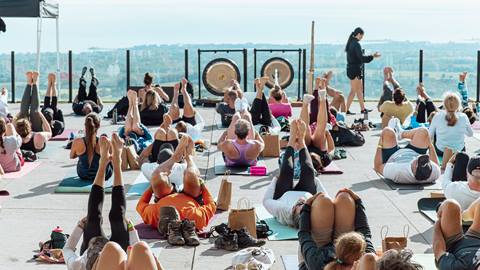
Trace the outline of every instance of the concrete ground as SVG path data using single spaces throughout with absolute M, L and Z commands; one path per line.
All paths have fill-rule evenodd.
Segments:
M 38 247 L 38 242 L 49 238 L 51 230 L 57 225 L 62 227 L 69 234 L 79 220 L 86 215 L 88 194 L 55 194 L 54 190 L 63 177 L 75 168 L 76 160 L 69 160 L 69 151 L 64 149 L 65 142 L 49 142 L 45 151 L 39 154 L 41 165 L 21 179 L 0 179 L 0 189 L 7 189 L 12 195 L 1 200 L 0 221 L 0 269 L 66 269 L 65 265 L 52 265 L 38 264 L 31 259 Z M 389 235 L 400 236 L 404 225 L 410 225 L 409 246 L 415 253 L 431 253 L 432 233 L 432 224 L 417 211 L 416 203 L 420 198 L 429 196 L 429 191 L 393 191 L 377 177 L 373 170 L 373 158 L 378 139 L 379 129 L 363 133 L 367 141 L 363 147 L 347 148 L 348 158 L 336 162 L 345 172 L 341 175 L 324 175 L 320 177 L 328 191 L 333 196 L 339 188 L 348 187 L 360 194 L 365 203 L 375 246 L 381 247 L 380 229 L 384 226 L 389 226 Z M 164 241 L 151 242 L 151 246 L 161 248 L 158 256 L 165 269 L 226 269 L 231 263 L 231 253 L 215 249 L 208 240 L 202 240 L 202 244 L 196 248 L 182 247 L 171 247 Z M 260 204 L 263 194 L 273 175 L 278 172 L 277 158 L 267 159 L 267 166 L 273 171 L 266 177 L 250 177 L 232 176 L 233 192 L 232 205 L 240 198 L 247 197 L 254 204 Z M 217 152 L 216 146 L 211 145 L 208 152 L 197 153 L 196 160 L 199 166 L 206 175 L 207 185 L 213 196 L 217 195 L 222 176 L 214 176 L 212 155 Z M 272 269 L 284 269 L 280 255 L 296 254 L 298 247 L 298 241 L 268 241 L 266 246 L 274 251 L 277 260 Z M 214 124 L 215 111 L 211 108 L 197 108 L 207 122 L 203 133 L 204 139 L 210 142 L 217 140 L 221 133 Z M 82 129 L 84 119 L 67 113 L 66 120 L 66 128 Z M 127 216 L 136 223 L 142 222 L 135 210 L 137 198 L 129 198 Z M 107 120 L 102 120 L 101 133 L 109 133 L 118 129 L 119 125 L 113 125 Z M 480 142 L 474 138 L 467 138 L 467 149 L 471 152 L 479 148 Z M 123 174 L 127 186 L 133 182 L 139 171 L 128 171 Z M 110 208 L 110 196 L 107 194 L 103 212 L 106 217 Z M 223 213 L 215 223 L 227 222 L 227 213 Z M 13 104 L 10 111 L 17 112 L 20 105 Z M 70 105 L 62 104 L 63 111 L 70 112 Z M 379 115 L 375 112 L 370 114 L 378 123 Z M 348 123 L 353 122 L 354 116 L 349 116 Z M 105 228 L 108 234 L 109 225 L 106 221 Z M 369 102 L 368 107 L 372 108 L 376 105 Z M 358 107 L 354 103 L 353 110 L 358 111 Z M 295 107 L 295 115 L 299 115 L 299 110 Z

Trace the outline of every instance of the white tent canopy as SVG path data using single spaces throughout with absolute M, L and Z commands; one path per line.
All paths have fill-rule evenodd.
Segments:
M 41 38 L 42 30 L 42 19 L 47 18 L 51 18 L 56 20 L 56 39 L 57 61 L 57 78 L 60 74 L 60 58 L 59 49 L 60 45 L 59 40 L 59 4 L 52 0 L 0 0 L 0 17 L 29 18 L 37 18 L 37 46 L 36 69 L 38 72 L 40 68 Z M 60 80 L 57 80 L 57 88 L 60 89 Z

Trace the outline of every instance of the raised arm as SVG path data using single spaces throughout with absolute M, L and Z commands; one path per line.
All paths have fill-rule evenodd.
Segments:
M 169 102 L 170 100 L 169 96 L 167 95 L 163 89 L 159 86 L 155 86 L 155 90 L 164 101 Z

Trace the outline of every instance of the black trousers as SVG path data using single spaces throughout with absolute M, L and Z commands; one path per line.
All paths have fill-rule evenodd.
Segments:
M 252 106 L 250 112 L 252 116 L 252 121 L 254 125 L 261 124 L 267 126 L 271 126 L 272 122 L 272 118 L 271 114 L 266 97 L 263 94 L 262 99 L 255 98 L 252 104 Z
M 64 118 L 62 110 L 58 109 L 57 105 L 58 101 L 58 99 L 56 96 L 50 97 L 45 96 L 44 101 L 44 106 L 42 110 L 42 113 L 45 117 L 51 124 L 52 128 L 52 136 L 56 136 L 60 134 L 64 131 L 65 125 Z
M 433 102 L 429 99 L 425 100 L 425 101 L 417 99 L 417 114 L 416 119 L 418 123 L 426 123 L 428 118 L 432 112 L 436 111 L 437 109 Z
M 469 160 L 469 155 L 464 152 L 458 152 L 456 156 L 453 170 L 452 181 L 467 181 L 467 167 Z
M 125 221 L 126 201 L 124 186 L 114 186 L 112 189 L 112 206 L 109 214 L 109 218 L 111 229 L 111 235 L 110 240 L 117 243 L 126 251 L 129 244 L 129 235 Z M 83 238 L 83 242 L 81 248 L 81 254 L 83 254 L 88 247 L 90 239 L 99 236 L 105 237 L 105 234 L 102 228 L 102 212 L 104 197 L 104 188 L 94 184 L 89 195 L 87 221 L 84 229 Z
M 299 151 L 299 156 L 301 168 L 300 177 L 299 181 L 295 187 L 293 186 L 294 170 L 294 150 L 292 146 L 288 146 L 285 151 L 281 164 L 279 177 L 278 177 L 273 198 L 275 200 L 279 199 L 285 192 L 290 191 L 304 191 L 309 192 L 312 194 L 316 194 L 315 174 L 315 170 L 308 150 L 304 148 Z
M 81 76 L 79 84 L 79 88 L 77 98 L 77 102 L 72 103 L 72 108 L 74 112 L 78 115 L 83 115 L 82 109 L 85 103 L 87 102 L 91 104 L 94 112 L 100 113 L 104 107 L 99 104 L 98 100 L 99 100 L 97 91 L 97 87 L 99 83 L 97 78 L 93 78 L 91 81 L 88 94 L 87 95 L 86 88 L 87 83 L 85 79 Z
M 314 90 L 313 93 L 314 99 L 311 101 L 310 106 L 310 123 L 305 123 L 308 125 L 310 125 L 317 122 L 318 115 L 319 99 L 318 94 L 318 90 Z M 326 109 L 327 118 L 326 118 L 328 122 L 330 118 L 329 115 L 329 104 L 327 99 L 325 99 L 327 111 Z

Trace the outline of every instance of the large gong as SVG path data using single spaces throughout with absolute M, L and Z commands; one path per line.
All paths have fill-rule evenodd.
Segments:
M 223 96 L 225 91 L 231 87 L 231 80 L 236 80 L 240 83 L 240 72 L 238 67 L 235 62 L 229 59 L 223 58 L 218 58 L 209 62 L 205 67 L 203 71 L 202 78 L 203 83 L 207 90 L 211 93 L 218 96 Z
M 283 58 L 279 57 L 274 57 L 267 60 L 263 65 L 261 69 L 261 76 L 267 76 L 269 79 L 266 84 L 267 87 L 272 88 L 275 83 L 275 77 L 278 73 L 278 81 L 281 88 L 284 89 L 288 87 L 292 83 L 294 76 L 294 71 L 293 67 L 289 61 Z

